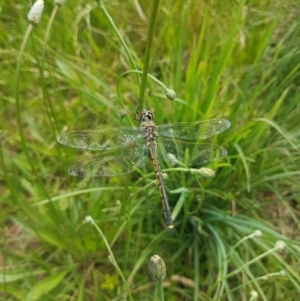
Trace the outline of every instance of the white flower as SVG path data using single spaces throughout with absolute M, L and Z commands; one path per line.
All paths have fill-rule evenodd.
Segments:
M 32 6 L 28 14 L 28 20 L 31 24 L 35 25 L 38 24 L 41 18 L 44 7 L 44 1 L 42 0 L 37 0 Z
M 55 4 L 59 6 L 61 6 L 67 1 L 65 0 L 55 0 Z

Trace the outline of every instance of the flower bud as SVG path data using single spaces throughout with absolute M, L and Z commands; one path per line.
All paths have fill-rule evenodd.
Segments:
M 164 260 L 158 255 L 154 255 L 149 259 L 148 266 L 148 270 L 151 277 L 154 282 L 159 283 L 157 282 L 162 282 L 166 276 L 166 266 Z
M 215 171 L 209 168 L 203 167 L 199 169 L 198 168 L 198 172 L 199 172 L 201 176 L 208 178 L 211 178 L 215 176 Z
M 165 90 L 166 97 L 170 100 L 174 100 L 176 98 L 176 94 L 174 90 L 167 88 Z

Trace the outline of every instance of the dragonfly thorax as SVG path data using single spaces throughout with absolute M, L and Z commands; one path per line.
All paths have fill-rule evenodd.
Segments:
M 153 114 L 151 111 L 147 110 L 142 110 L 139 115 L 140 119 L 141 128 L 143 131 L 145 139 L 149 141 L 150 140 L 155 140 L 157 137 L 156 129 L 156 125 L 153 122 Z
M 148 141 L 152 140 L 156 140 L 157 139 L 156 126 L 151 120 L 149 121 L 147 121 L 141 122 L 141 128 L 144 134 L 145 139 Z
M 153 114 L 149 111 L 143 110 L 145 111 L 140 112 L 139 117 L 140 115 L 141 128 L 145 138 L 148 141 L 152 140 L 156 140 L 157 136 L 156 130 L 156 126 L 153 121 Z

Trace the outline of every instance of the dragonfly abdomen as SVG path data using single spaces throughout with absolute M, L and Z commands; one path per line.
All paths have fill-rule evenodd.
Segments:
M 163 178 L 158 158 L 157 154 L 157 150 L 156 141 L 154 140 L 148 140 L 147 143 L 151 161 L 152 161 L 159 191 L 160 194 L 163 207 L 166 224 L 169 229 L 171 235 L 175 234 L 174 233 L 174 229 L 173 220 L 171 214 L 171 210 L 169 205 L 167 196 L 164 185 Z

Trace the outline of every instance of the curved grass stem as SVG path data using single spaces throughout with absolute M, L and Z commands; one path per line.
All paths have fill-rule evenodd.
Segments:
M 16 108 L 17 122 L 18 124 L 22 147 L 24 150 L 27 159 L 29 163 L 33 173 L 36 178 L 46 197 L 50 199 L 46 190 L 35 168 L 33 161 L 30 156 L 26 141 L 22 122 L 21 111 L 19 92 L 19 87 L 20 73 L 21 63 L 24 52 L 26 46 L 31 32 L 33 28 L 33 24 L 29 24 L 28 28 L 27 29 L 20 49 L 17 60 L 16 72 L 14 80 L 14 95 L 16 103 Z
M 137 70 L 130 70 L 126 71 L 121 74 L 120 75 L 117 80 L 117 93 L 121 103 L 122 107 L 125 108 L 122 97 L 120 91 L 120 82 L 123 77 L 129 74 L 133 74 L 134 73 L 139 74 L 143 74 L 143 71 Z M 167 92 L 168 87 L 162 83 L 162 82 L 152 75 L 148 73 L 147 76 L 148 77 L 150 78 L 156 83 L 163 89 L 166 94 Z
M 92 217 L 88 216 L 87 216 L 85 220 L 86 222 L 90 222 L 96 229 L 103 240 L 104 243 L 110 255 L 109 254 L 109 259 L 113 265 L 116 269 L 119 275 L 122 280 L 128 295 L 130 300 L 133 301 L 133 298 L 131 294 L 130 289 L 123 273 L 118 264 L 116 260 L 109 244 L 105 236 L 102 231 L 95 222 Z
M 132 69 L 138 69 L 134 59 L 129 48 L 126 43 L 117 27 L 114 22 L 112 18 L 106 9 L 102 0 L 96 0 L 100 9 L 101 9 L 103 13 L 110 25 L 118 39 L 126 54 L 130 65 Z M 140 86 L 140 82 L 139 75 L 137 75 L 137 81 Z
M 40 69 L 41 79 L 41 83 L 45 108 L 49 121 L 53 130 L 54 131 L 58 129 L 54 110 L 47 91 L 48 91 L 45 84 L 44 69 L 45 71 L 45 61 L 46 49 L 50 34 L 50 30 L 51 30 L 54 19 L 59 7 L 58 5 L 55 5 L 54 9 L 53 9 L 46 29 L 43 48 L 42 51 L 41 64 L 39 65 Z M 56 134 L 58 133 L 53 133 Z

